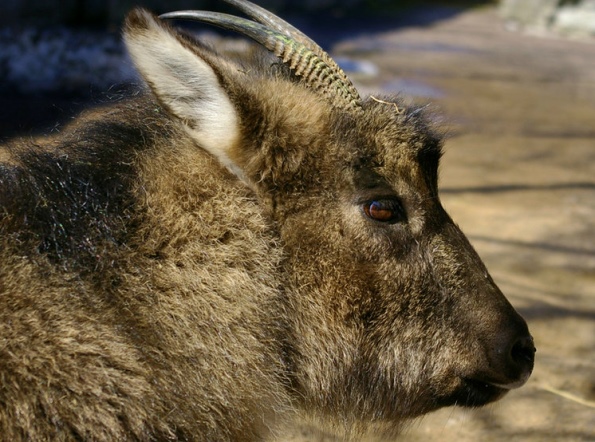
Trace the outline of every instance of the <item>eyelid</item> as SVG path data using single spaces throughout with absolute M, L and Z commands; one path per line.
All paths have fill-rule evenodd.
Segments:
M 393 191 L 388 190 L 385 192 L 379 193 L 377 189 L 373 192 L 363 192 L 359 194 L 356 200 L 356 204 L 361 205 L 368 202 L 377 201 L 395 200 L 397 203 L 401 204 L 401 200 L 395 195 Z

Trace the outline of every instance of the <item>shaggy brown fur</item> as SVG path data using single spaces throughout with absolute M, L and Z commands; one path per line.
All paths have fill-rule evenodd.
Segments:
M 132 56 L 152 91 L 82 116 L 59 134 L 33 142 L 19 139 L 2 148 L 0 169 L 0 433 L 5 440 L 143 440 L 247 441 L 264 439 L 280 422 L 300 411 L 353 436 L 373 423 L 397 430 L 403 420 L 448 405 L 480 406 L 525 382 L 532 368 L 533 348 L 525 324 L 496 287 L 475 252 L 439 204 L 437 184 L 440 141 L 416 108 L 395 113 L 394 99 L 364 100 L 361 111 L 343 111 L 308 89 L 284 70 L 259 63 L 247 67 L 223 58 L 139 9 L 128 18 L 125 34 Z

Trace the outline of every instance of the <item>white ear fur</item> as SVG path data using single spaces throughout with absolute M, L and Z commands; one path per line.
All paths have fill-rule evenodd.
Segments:
M 160 24 L 152 14 L 142 9 L 135 9 L 129 18 L 124 37 L 129 52 L 138 70 L 160 100 L 179 118 L 185 123 L 191 135 L 197 140 L 198 144 L 219 159 L 221 163 L 242 179 L 244 174 L 226 153 L 239 141 L 239 119 L 235 108 L 211 66 L 198 55 L 182 44 L 170 30 Z

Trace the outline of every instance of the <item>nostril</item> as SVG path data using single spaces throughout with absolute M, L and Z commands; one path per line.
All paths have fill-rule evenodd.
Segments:
M 525 330 L 519 330 L 512 336 L 504 334 L 503 338 L 498 345 L 493 346 L 487 354 L 487 366 L 480 367 L 472 376 L 469 376 L 465 379 L 483 383 L 488 386 L 497 387 L 501 389 L 508 390 L 520 387 L 526 383 L 532 373 L 534 366 L 535 353 L 536 351 L 532 337 L 524 326 Z
M 524 336 L 526 337 L 519 338 L 513 345 L 511 349 L 510 355 L 513 361 L 518 365 L 528 365 L 532 367 L 534 362 L 534 358 L 536 350 L 532 336 Z

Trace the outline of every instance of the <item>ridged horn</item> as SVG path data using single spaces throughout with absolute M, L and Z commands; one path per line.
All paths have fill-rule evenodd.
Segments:
M 359 109 L 361 105 L 361 100 L 357 91 L 343 72 L 330 57 L 317 45 L 302 33 L 267 11 L 253 4 L 240 0 L 224 0 L 229 3 L 237 6 L 249 16 L 258 15 L 258 19 L 266 24 L 226 14 L 204 11 L 181 11 L 166 13 L 159 17 L 163 19 L 184 19 L 204 22 L 242 34 L 254 40 L 279 57 L 295 74 L 303 79 L 305 85 L 314 89 L 329 99 L 333 105 L 342 108 L 346 107 Z M 297 35 L 287 35 L 297 31 Z M 310 44 L 315 44 L 314 50 Z
M 350 86 L 353 90 L 354 95 L 359 98 L 359 94 L 347 76 L 327 52 L 322 49 L 317 43 L 301 31 L 293 26 L 289 23 L 265 9 L 247 0 L 222 0 L 235 7 L 256 21 L 272 29 L 284 34 L 307 47 L 324 61 L 342 81 L 346 85 Z

